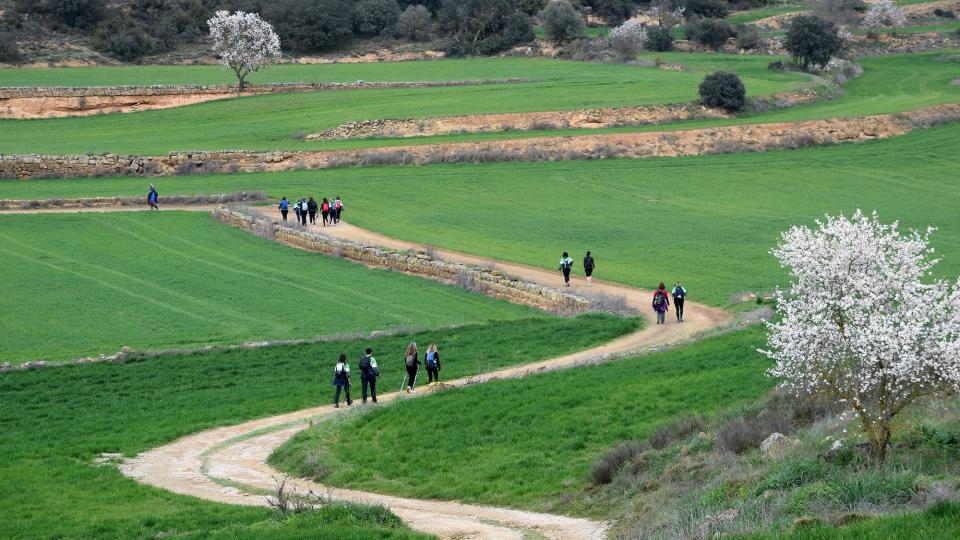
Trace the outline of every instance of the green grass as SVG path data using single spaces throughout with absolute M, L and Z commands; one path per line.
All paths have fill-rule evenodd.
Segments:
M 574 109 L 579 108 L 695 101 L 699 84 L 707 70 L 698 66 L 687 72 L 673 72 L 652 68 L 537 59 L 489 59 L 473 63 L 472 78 L 515 76 L 533 78 L 535 83 L 438 88 L 317 92 L 246 97 L 165 110 L 74 118 L 0 121 L 0 146 L 4 153 L 40 153 L 63 154 L 91 152 L 139 153 L 152 154 L 178 150 L 321 148 L 316 143 L 295 140 L 295 134 L 316 132 L 348 121 L 372 118 L 401 118 L 461 114 Z M 742 75 L 751 95 L 766 95 L 809 83 L 808 77 L 794 73 L 768 72 L 766 58 L 753 58 L 730 67 Z M 415 62 L 404 62 L 416 74 Z M 380 80 L 372 73 L 364 80 Z
M 122 345 L 146 350 L 254 340 L 295 338 L 411 327 L 422 328 L 495 319 L 514 319 L 538 313 L 531 308 L 517 306 L 427 280 L 386 271 L 372 270 L 338 259 L 300 251 L 212 222 L 209 215 L 172 212 L 149 214 L 79 214 L 0 216 L 0 273 L 4 276 L 0 310 L 4 336 L 0 343 L 0 360 L 14 362 L 38 358 L 57 359 L 116 352 Z
M 94 364 L 0 374 L 0 392 L 4 405 L 0 411 L 0 531 L 1 538 L 79 538 L 118 539 L 172 536 L 191 538 L 421 538 L 403 529 L 377 529 L 338 513 L 315 515 L 276 524 L 266 509 L 217 504 L 142 485 L 123 477 L 114 467 L 93 467 L 92 460 L 101 452 L 119 452 L 130 456 L 200 430 L 327 403 L 332 399 L 330 376 L 337 352 L 347 351 L 353 364 L 368 344 L 378 350 L 385 386 L 399 376 L 402 352 L 406 342 L 437 340 L 445 352 L 443 376 L 462 375 L 499 366 L 533 361 L 594 345 L 632 329 L 635 322 L 610 317 L 592 316 L 571 319 L 540 319 L 498 323 L 369 340 L 199 354 L 123 364 Z
M 925 540 L 950 540 L 960 537 L 960 506 L 956 503 L 943 502 L 925 511 L 871 519 L 840 528 L 835 528 L 828 526 L 817 526 L 806 528 L 797 528 L 790 532 L 781 534 L 760 534 L 737 537 L 743 540 L 779 539 L 788 540 L 857 540 L 866 538 L 892 540 L 912 540 L 921 538 Z
M 938 226 L 932 241 L 943 261 L 938 268 L 948 277 L 960 275 L 960 228 L 953 211 L 960 203 L 959 156 L 955 150 L 960 124 L 918 131 L 896 139 L 811 149 L 682 158 L 447 166 L 355 168 L 342 170 L 168 178 L 156 181 L 163 194 L 265 189 L 272 197 L 312 194 L 318 188 L 344 196 L 346 221 L 393 236 L 496 258 L 553 268 L 562 250 L 569 250 L 577 257 L 590 248 L 598 260 L 598 277 L 646 287 L 683 278 L 693 299 L 723 306 L 734 292 L 771 290 L 785 276 L 768 252 L 791 224 L 808 224 L 825 213 L 877 209 L 885 221 L 899 220 L 912 227 Z M 34 198 L 140 194 L 143 180 L 118 178 L 0 183 L 0 198 Z
M 585 484 L 591 462 L 612 444 L 625 439 L 645 437 L 654 426 L 684 412 L 707 412 L 759 396 L 773 384 L 763 373 L 766 362 L 756 351 L 763 332 L 753 329 L 705 340 L 689 346 L 631 360 L 486 384 L 396 403 L 343 422 L 320 425 L 295 437 L 272 456 L 271 462 L 294 475 L 313 474 L 305 456 L 323 447 L 318 459 L 331 468 L 325 483 L 419 498 L 453 499 L 541 510 L 547 509 L 565 493 L 575 492 Z

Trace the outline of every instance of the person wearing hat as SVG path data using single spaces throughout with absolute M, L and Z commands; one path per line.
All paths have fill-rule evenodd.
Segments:
M 158 194 L 153 184 L 149 184 L 149 190 L 147 198 L 147 201 L 150 206 L 152 210 L 159 210 L 158 198 Z

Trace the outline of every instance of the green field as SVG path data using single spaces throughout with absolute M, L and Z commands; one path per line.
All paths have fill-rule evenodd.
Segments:
M 762 333 L 756 329 L 708 339 L 690 346 L 627 361 L 503 381 L 441 393 L 427 399 L 407 400 L 362 415 L 346 422 L 323 423 L 294 437 L 271 457 L 272 464 L 292 474 L 310 476 L 315 470 L 305 462 L 307 452 L 318 455 L 321 463 L 331 468 L 324 482 L 333 485 L 420 498 L 450 499 L 548 511 L 562 494 L 576 491 L 587 482 L 587 473 L 594 458 L 618 441 L 645 437 L 652 428 L 682 413 L 707 412 L 760 396 L 773 382 L 763 375 L 767 362 L 754 349 L 762 343 Z
M 645 287 L 679 278 L 685 281 L 693 299 L 723 306 L 734 292 L 771 290 L 784 276 L 768 252 L 791 224 L 806 223 L 829 212 L 877 209 L 884 220 L 899 220 L 912 227 L 938 226 L 933 242 L 943 260 L 938 269 L 950 277 L 960 275 L 960 228 L 954 211 L 960 204 L 959 154 L 955 151 L 960 125 L 952 124 L 882 141 L 810 149 L 681 158 L 448 166 L 358 168 L 339 170 L 165 178 L 156 182 L 164 194 L 264 189 L 272 197 L 306 195 L 319 188 L 344 196 L 348 221 L 395 237 L 552 269 L 562 250 L 569 250 L 577 257 L 588 248 L 597 256 L 599 277 Z M 139 194 L 142 189 L 140 179 L 109 178 L 82 180 L 54 180 L 0 183 L 0 198 L 37 198 Z
M 114 466 L 94 467 L 91 461 L 101 452 L 119 452 L 129 456 L 201 430 L 331 402 L 330 374 L 338 351 L 347 351 L 353 363 L 367 345 L 378 350 L 385 384 L 400 374 L 402 349 L 409 340 L 437 340 L 445 350 L 443 376 L 462 375 L 503 365 L 528 362 L 591 346 L 633 328 L 632 321 L 593 316 L 574 319 L 537 319 L 518 323 L 508 322 L 370 340 L 281 347 L 172 357 L 125 364 L 95 364 L 13 372 L 0 374 L 0 392 L 4 406 L 0 412 L 0 502 L 0 537 L 8 539 L 63 538 L 125 539 L 130 538 L 318 538 L 331 539 L 406 538 L 415 536 L 401 528 L 380 529 L 364 520 L 332 512 L 276 523 L 268 509 L 216 504 L 142 485 L 122 476 Z
M 7 361 L 72 358 L 77 356 L 115 353 L 122 345 L 146 350 L 270 339 L 301 338 L 407 327 L 425 328 L 487 320 L 527 317 L 540 312 L 434 282 L 391 272 L 367 269 L 342 260 L 295 250 L 210 221 L 209 215 L 171 212 L 151 214 L 80 214 L 0 216 L 0 272 L 4 277 L 0 306 L 4 338 L 0 344 L 0 359 Z

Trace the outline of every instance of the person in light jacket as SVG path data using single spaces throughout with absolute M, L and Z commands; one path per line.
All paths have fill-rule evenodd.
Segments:
M 341 390 L 345 391 L 346 402 L 348 406 L 352 406 L 352 400 L 350 394 L 350 369 L 347 363 L 347 359 L 346 354 L 341 353 L 334 369 L 334 379 L 333 383 L 336 389 L 334 399 L 334 404 L 335 408 L 339 408 L 339 402 Z

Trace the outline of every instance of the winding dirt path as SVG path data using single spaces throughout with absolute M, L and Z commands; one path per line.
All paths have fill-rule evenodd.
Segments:
M 298 432 L 330 416 L 347 410 L 325 405 L 201 432 L 185 437 L 127 460 L 119 468 L 124 474 L 141 482 L 178 493 L 230 504 L 266 505 L 265 494 L 273 491 L 281 474 L 266 463 L 271 453 Z M 604 538 L 607 524 L 591 520 L 449 501 L 419 500 L 329 487 L 307 480 L 292 480 L 287 484 L 302 493 L 310 491 L 336 499 L 364 503 L 379 503 L 388 507 L 413 528 L 445 538 L 468 539 L 518 539 L 533 535 L 556 539 L 583 539 Z M 562 369 L 605 360 L 691 338 L 696 334 L 726 324 L 731 317 L 724 311 L 689 302 L 684 324 L 655 325 L 649 304 L 652 293 L 614 283 L 595 281 L 591 290 L 625 298 L 629 305 L 641 311 L 650 323 L 641 330 L 595 348 L 547 360 L 447 382 L 447 386 L 460 387 L 505 378 L 515 378 L 549 370 Z M 446 250 L 435 250 L 445 260 L 469 263 L 492 263 L 502 270 L 531 281 L 554 284 L 558 281 L 557 273 L 523 265 L 490 260 Z M 330 236 L 400 249 L 424 247 L 341 223 L 338 227 L 324 229 Z M 380 407 L 394 400 L 416 397 L 392 393 L 380 395 Z M 588 291 L 582 278 L 573 278 L 574 290 Z M 261 210 L 272 219 L 273 209 Z

